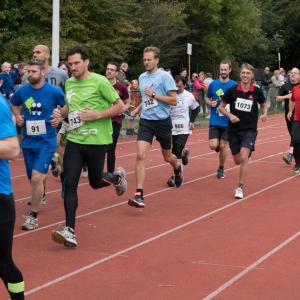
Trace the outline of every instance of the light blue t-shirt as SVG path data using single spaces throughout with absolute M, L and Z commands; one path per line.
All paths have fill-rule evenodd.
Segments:
M 9 107 L 6 99 L 1 95 L 0 96 L 0 139 L 5 139 L 11 137 L 16 136 L 16 128 L 13 122 L 12 118 L 12 114 Z M 10 178 L 11 175 L 8 160 L 0 159 L 0 194 L 3 194 L 8 195 L 12 193 L 12 188 Z
M 61 89 L 46 82 L 41 88 L 35 89 L 29 84 L 20 87 L 10 100 L 13 105 L 22 106 L 22 115 L 24 115 L 25 123 L 22 129 L 23 138 L 22 143 L 22 148 L 39 148 L 44 146 L 55 147 L 57 143 L 57 129 L 52 127 L 50 123 L 53 111 L 58 105 L 63 107 L 65 103 L 64 98 L 64 94 Z
M 168 118 L 170 115 L 171 109 L 170 105 L 168 105 L 162 102 L 147 96 L 144 91 L 146 87 L 150 87 L 154 93 L 161 95 L 166 96 L 169 91 L 176 91 L 176 85 L 174 80 L 170 74 L 162 70 L 158 70 L 153 73 L 143 72 L 139 77 L 139 84 L 140 90 L 142 97 L 142 102 L 141 100 L 142 107 L 141 118 L 149 120 L 162 120 Z
M 227 127 L 229 121 L 228 117 L 225 116 L 220 113 L 219 112 L 218 107 L 220 104 L 223 96 L 227 89 L 237 84 L 235 80 L 230 80 L 227 82 L 222 82 L 218 79 L 212 82 L 209 86 L 206 96 L 207 97 L 211 99 L 216 100 L 218 101 L 216 107 L 211 107 L 210 112 L 210 120 L 209 125 L 214 126 L 218 126 Z

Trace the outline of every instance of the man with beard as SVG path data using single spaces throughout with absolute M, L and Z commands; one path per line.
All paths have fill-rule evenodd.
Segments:
M 214 80 L 209 86 L 205 99 L 207 104 L 211 107 L 210 111 L 209 132 L 209 145 L 210 149 L 219 152 L 219 166 L 216 173 L 217 178 L 222 179 L 225 177 L 224 168 L 225 163 L 227 154 L 228 138 L 228 124 L 229 120 L 228 117 L 219 112 L 218 108 L 221 102 L 222 97 L 228 88 L 236 85 L 236 82 L 230 79 L 229 77 L 231 70 L 231 62 L 227 60 L 223 60 L 220 64 L 219 69 L 219 79 Z
M 38 228 L 38 214 L 40 202 L 44 192 L 44 183 L 57 143 L 56 135 L 57 131 L 54 127 L 58 126 L 59 120 L 52 117 L 52 113 L 57 106 L 64 107 L 64 95 L 61 89 L 45 82 L 44 65 L 42 61 L 37 60 L 33 60 L 28 63 L 28 79 L 29 83 L 19 88 L 11 99 L 12 110 L 16 118 L 17 125 L 22 128 L 23 139 L 21 144 L 26 168 L 27 176 L 30 181 L 32 190 L 31 210 L 26 217 L 25 222 L 22 226 L 22 230 L 32 230 Z
M 292 120 L 292 116 L 291 115 L 291 120 L 288 119 L 289 105 L 289 100 L 291 99 L 293 87 L 299 84 L 299 69 L 297 68 L 293 68 L 290 72 L 290 76 L 289 81 L 286 82 L 279 90 L 279 94 L 276 98 L 277 102 L 281 102 L 284 101 L 285 118 L 288 131 L 290 135 L 291 136 Z M 293 158 L 293 148 L 292 137 L 291 137 L 290 146 L 290 147 L 287 153 L 284 153 L 283 157 L 282 157 L 285 163 L 289 165 L 291 165 Z

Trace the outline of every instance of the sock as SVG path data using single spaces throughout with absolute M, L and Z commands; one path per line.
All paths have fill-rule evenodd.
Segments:
M 243 188 L 243 184 L 241 183 L 239 183 L 238 187 Z
M 24 297 L 24 292 L 16 293 L 9 292 L 9 293 L 11 300 L 22 300 L 26 299 Z
M 34 217 L 35 218 L 37 218 L 38 213 L 33 211 L 32 211 L 28 214 Z
M 143 189 L 136 189 L 136 193 L 140 193 L 142 198 L 143 196 Z
M 220 147 L 218 145 L 217 148 L 216 147 L 215 151 L 218 152 L 220 151 Z
M 224 166 L 218 166 L 220 167 L 218 168 L 223 170 L 224 168 Z

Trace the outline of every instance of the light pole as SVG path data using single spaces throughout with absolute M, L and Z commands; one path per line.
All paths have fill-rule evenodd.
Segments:
M 60 34 L 59 30 L 60 24 L 60 0 L 53 0 L 53 4 L 52 19 L 52 66 L 57 67 L 59 62 L 59 40 Z

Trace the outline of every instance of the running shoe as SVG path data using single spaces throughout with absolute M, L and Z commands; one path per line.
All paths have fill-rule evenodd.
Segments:
M 133 198 L 130 198 L 128 202 L 129 207 L 130 206 L 134 206 L 138 208 L 144 208 L 145 206 L 144 199 L 141 195 L 141 193 L 135 193 Z
M 181 164 L 179 164 L 179 167 L 175 170 L 174 171 L 175 177 L 174 179 L 176 187 L 180 187 L 182 185 L 183 181 L 183 168 Z
M 243 188 L 239 186 L 239 188 L 238 186 L 235 190 L 235 198 L 238 199 L 243 199 L 244 197 L 243 192 Z
M 70 227 L 65 226 L 65 227 L 62 228 L 52 232 L 51 236 L 53 241 L 58 242 L 56 243 L 64 244 L 64 246 L 72 248 L 77 246 L 77 243 L 75 233 Z
M 86 178 L 88 177 L 88 170 L 87 166 L 84 166 L 82 169 L 82 176 Z
M 114 184 L 114 186 L 116 190 L 116 194 L 119 196 L 121 196 L 126 191 L 127 187 L 126 172 L 122 167 L 118 167 L 116 171 L 115 170 L 114 175 L 118 175 L 120 178 L 118 183 L 116 184 Z
M 173 174 L 169 179 L 168 178 L 167 185 L 170 187 L 175 187 L 175 179 Z
M 189 149 L 185 148 L 182 150 L 182 156 L 181 154 L 182 159 L 182 163 L 183 165 L 187 165 L 189 161 Z
M 293 167 L 293 171 L 295 174 L 299 174 L 300 172 L 300 165 L 295 165 L 294 169 Z
M 293 164 L 292 163 L 293 158 L 293 154 L 291 153 L 285 153 L 282 158 L 285 163 L 289 165 Z
M 59 155 L 58 153 L 54 153 L 54 155 L 52 159 L 51 166 L 51 170 L 54 177 L 58 177 L 62 171 L 62 167 L 59 160 Z
M 38 228 L 38 219 L 29 214 L 30 215 L 25 216 L 25 221 L 22 226 L 22 230 L 24 230 L 28 231 L 33 230 L 37 228 Z
M 224 179 L 225 177 L 224 169 L 222 168 L 218 168 L 217 170 L 216 177 L 219 179 Z

